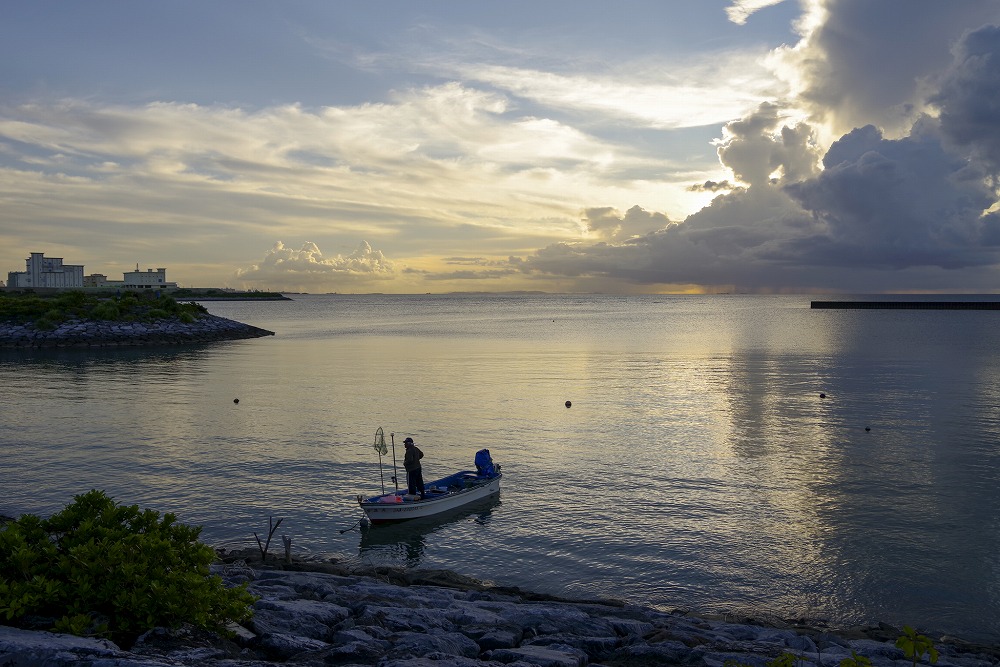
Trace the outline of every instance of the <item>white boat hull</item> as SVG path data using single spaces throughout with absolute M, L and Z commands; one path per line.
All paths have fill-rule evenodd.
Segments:
M 436 497 L 429 490 L 425 500 L 407 500 L 400 502 L 387 502 L 383 500 L 396 496 L 403 498 L 398 492 L 359 501 L 359 505 L 372 523 L 389 523 L 429 517 L 462 507 L 471 503 L 499 494 L 502 474 L 496 476 L 466 488 L 441 494 Z

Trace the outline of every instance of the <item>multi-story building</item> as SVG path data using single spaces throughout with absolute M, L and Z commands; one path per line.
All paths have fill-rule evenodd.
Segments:
M 64 264 L 62 258 L 46 258 L 43 253 L 36 253 L 32 252 L 26 262 L 26 272 L 8 272 L 8 287 L 16 287 L 45 288 L 49 287 L 62 288 L 68 288 L 83 287 L 83 265 L 72 265 Z
M 31 253 L 26 262 L 26 272 L 9 272 L 7 286 L 13 288 L 91 288 L 148 289 L 177 288 L 177 282 L 166 282 L 165 268 L 149 269 L 141 272 L 137 263 L 135 271 L 124 272 L 124 280 L 108 280 L 107 275 L 95 273 L 84 277 L 84 265 L 63 265 L 63 258 L 46 258 L 43 253 Z

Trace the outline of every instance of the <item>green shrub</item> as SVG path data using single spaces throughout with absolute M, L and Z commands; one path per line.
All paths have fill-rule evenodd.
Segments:
M 210 575 L 209 566 L 215 558 L 214 550 L 196 540 L 202 530 L 177 523 L 174 514 L 139 509 L 137 505 L 120 506 L 101 491 L 94 490 L 75 497 L 72 504 L 46 520 L 28 514 L 0 528 L 0 619 L 22 627 L 37 625 L 41 617 L 56 631 L 108 637 L 127 647 L 143 632 L 157 626 L 175 627 L 184 623 L 212 630 L 221 630 L 226 622 L 249 618 L 253 599 L 244 586 L 226 589 L 219 577 Z
M 95 319 L 104 320 L 118 320 L 121 314 L 117 305 L 111 301 L 103 301 L 94 307 L 90 315 Z
M 166 295 L 154 296 L 147 293 L 126 292 L 121 295 L 108 296 L 97 293 L 90 294 L 79 291 L 70 291 L 58 295 L 41 297 L 31 294 L 0 295 L 0 321 L 11 322 L 34 322 L 39 329 L 49 330 L 67 319 L 85 320 L 90 319 L 134 322 L 142 320 L 167 319 L 189 314 L 193 319 L 184 318 L 184 322 L 192 322 L 209 311 L 199 303 L 181 303 Z

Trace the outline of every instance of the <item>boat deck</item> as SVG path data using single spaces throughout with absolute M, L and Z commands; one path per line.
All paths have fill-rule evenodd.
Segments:
M 421 501 L 418 495 L 410 495 L 406 489 L 367 498 L 362 501 L 362 505 L 381 503 L 398 503 L 427 502 L 459 494 L 464 491 L 474 489 L 484 485 L 496 478 L 500 474 L 488 475 L 479 474 L 473 471 L 461 471 L 445 477 L 425 484 L 425 500 Z

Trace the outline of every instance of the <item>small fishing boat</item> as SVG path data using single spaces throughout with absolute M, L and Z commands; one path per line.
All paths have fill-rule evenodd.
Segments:
M 395 522 L 434 516 L 499 494 L 502 475 L 500 466 L 493 463 L 489 450 L 484 449 L 477 452 L 475 456 L 476 471 L 464 470 L 425 484 L 425 496 L 422 500 L 418 495 L 411 495 L 405 490 L 386 491 L 379 495 L 368 497 L 359 494 L 356 501 L 372 524 Z M 375 450 L 386 454 L 383 438 L 380 444 L 381 427 L 376 435 Z

